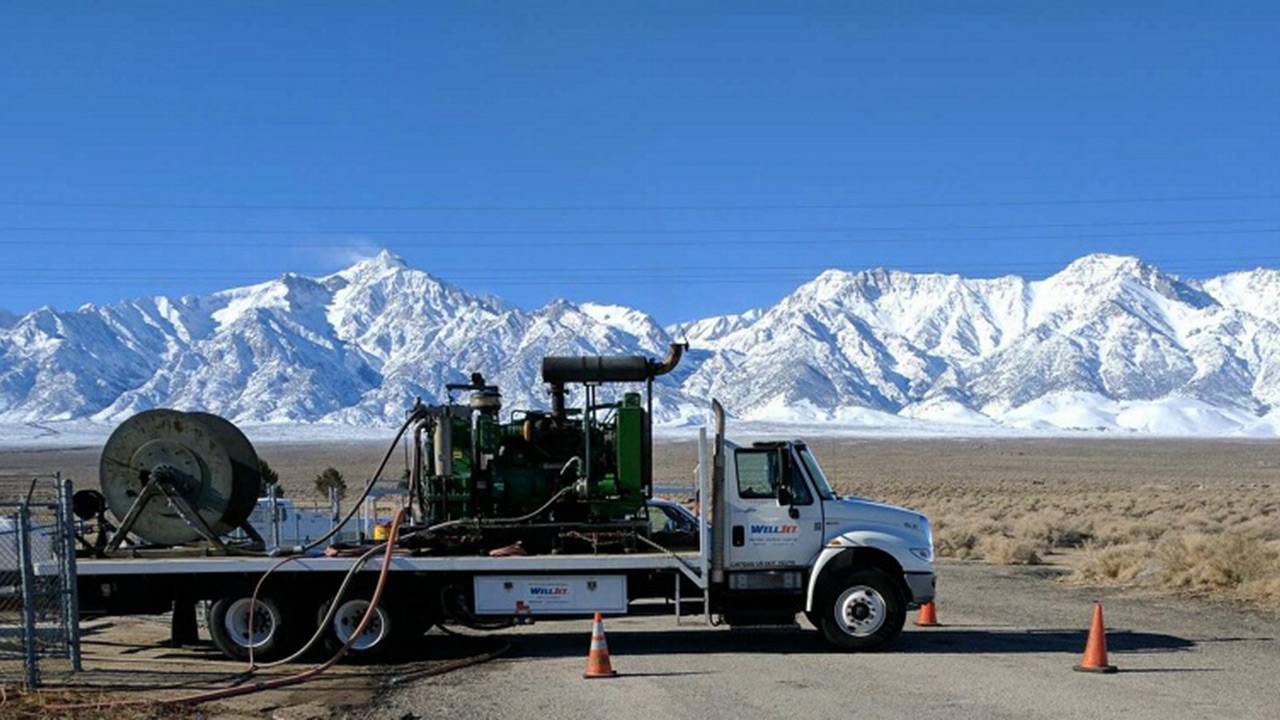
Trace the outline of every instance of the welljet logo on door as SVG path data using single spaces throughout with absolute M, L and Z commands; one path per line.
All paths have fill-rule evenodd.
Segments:
M 750 529 L 750 535 L 749 542 L 754 545 L 767 545 L 790 544 L 796 542 L 799 536 L 798 525 L 790 524 L 751 524 Z
M 565 586 L 538 586 L 530 586 L 528 591 L 531 596 L 554 597 L 563 596 L 569 594 L 569 587 Z
M 787 524 L 781 525 L 770 525 L 759 524 L 750 526 L 752 534 L 771 535 L 786 535 L 793 534 L 798 532 L 798 525 L 791 525 Z

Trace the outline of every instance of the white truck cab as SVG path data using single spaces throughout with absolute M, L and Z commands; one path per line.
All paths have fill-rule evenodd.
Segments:
M 928 519 L 919 513 L 882 503 L 836 495 L 811 450 L 801 441 L 763 442 L 739 446 L 726 440 L 717 432 L 716 487 L 723 494 L 714 508 L 712 577 L 721 614 L 729 624 L 785 623 L 800 609 L 833 645 L 852 650 L 870 650 L 885 646 L 901 632 L 908 609 L 933 600 L 935 584 L 932 535 Z

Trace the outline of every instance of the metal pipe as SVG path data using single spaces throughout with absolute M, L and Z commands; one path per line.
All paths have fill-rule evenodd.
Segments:
M 452 472 L 452 458 L 453 444 L 451 431 L 452 427 L 452 418 L 449 409 L 445 408 L 443 412 L 437 416 L 432 436 L 433 444 L 433 455 L 435 475 L 443 477 L 450 476 Z
M 697 480 L 698 504 L 697 525 L 699 536 L 699 586 L 703 593 L 703 605 L 705 622 L 710 626 L 712 622 L 710 598 L 710 585 L 711 549 L 706 546 L 709 540 L 708 505 L 708 466 L 710 462 L 707 444 L 707 431 L 705 426 L 699 429 Z
M 570 382 L 597 383 L 622 382 L 642 382 L 667 373 L 674 369 L 681 359 L 685 344 L 672 343 L 665 358 L 658 362 L 642 356 L 548 356 L 543 358 L 541 373 L 543 381 L 552 385 L 562 385 Z
M 723 582 L 725 573 L 725 544 L 729 536 L 729 523 L 726 510 L 725 485 L 726 464 L 725 453 L 725 412 L 718 400 L 712 399 L 712 408 L 715 420 L 715 438 L 712 481 L 712 522 L 718 537 L 713 539 L 711 558 L 711 581 L 717 583 Z
M 552 416 L 562 421 L 566 415 L 565 399 L 566 391 L 564 383 L 553 383 L 550 385 L 551 405 Z
M 660 362 L 656 363 L 649 361 L 648 365 L 649 375 L 649 379 L 669 373 L 678 365 L 682 357 L 684 350 L 688 348 L 686 343 L 670 343 L 667 356 Z
M 340 501 L 338 495 L 337 488 L 332 486 L 328 489 L 331 514 L 330 519 L 330 528 L 327 546 L 332 547 L 337 542 L 335 539 L 341 516 Z
M 273 483 L 268 486 L 269 509 L 271 518 L 271 529 L 272 547 L 278 549 L 281 545 L 280 516 L 277 497 L 278 499 L 277 483 Z
M 425 419 L 414 424 L 412 443 L 413 447 L 410 455 L 409 484 L 410 508 L 412 508 L 415 502 L 421 498 L 422 438 L 425 422 Z M 428 510 L 419 504 L 419 515 L 415 520 L 424 522 Z
M 584 454 L 582 466 L 582 477 L 588 498 L 592 495 L 590 483 L 592 463 L 591 452 L 591 430 L 593 423 L 594 412 L 593 408 L 594 400 L 593 386 L 587 383 L 584 387 L 584 407 L 583 416 Z
M 682 599 L 681 592 L 682 576 L 678 573 L 673 573 L 675 585 L 674 589 L 675 619 L 675 623 L 677 626 L 681 625 L 681 607 Z

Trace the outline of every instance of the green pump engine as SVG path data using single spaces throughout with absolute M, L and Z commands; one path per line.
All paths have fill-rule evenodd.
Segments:
M 544 518 L 554 523 L 609 524 L 635 517 L 652 493 L 652 387 L 654 379 L 673 370 L 680 361 L 685 346 L 673 343 L 661 362 L 640 356 L 548 356 L 543 359 L 541 372 L 550 394 L 550 410 L 515 410 L 505 422 L 500 416 L 502 405 L 499 387 L 487 384 L 479 373 L 472 374 L 470 383 L 447 385 L 450 402 L 426 409 L 425 421 L 416 425 L 411 484 L 416 489 L 426 524 L 458 519 L 517 518 L 536 511 L 563 493 Z M 626 391 L 617 401 L 598 401 L 601 384 L 643 383 L 646 395 Z M 580 383 L 583 387 L 581 408 L 566 407 L 567 384 Z M 456 391 L 470 394 L 465 404 L 453 402 Z

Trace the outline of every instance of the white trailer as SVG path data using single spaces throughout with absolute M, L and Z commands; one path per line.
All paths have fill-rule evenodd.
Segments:
M 683 600 L 698 599 L 707 623 L 718 617 L 730 625 L 791 624 L 802 611 L 830 643 L 849 651 L 883 648 L 899 634 L 909 609 L 934 599 L 933 541 L 927 517 L 912 511 L 862 499 L 836 496 L 811 451 L 801 441 L 737 444 L 725 440 L 723 414 L 718 404 L 714 438 L 704 429 L 699 436 L 698 495 L 712 511 L 699 513 L 697 552 L 648 551 L 613 554 L 551 554 L 501 557 L 396 554 L 390 561 L 388 585 L 374 619 L 351 649 L 368 657 L 417 640 L 430 626 L 450 619 L 482 626 L 501 620 L 627 612 L 630 601 L 653 597 L 674 598 L 678 622 Z M 281 559 L 261 556 L 131 557 L 80 560 L 77 567 L 82 614 L 136 614 L 175 611 L 175 641 L 193 638 L 195 602 L 209 601 L 208 627 L 215 642 L 230 657 L 245 657 L 251 645 L 258 657 L 287 654 L 316 629 L 354 559 L 316 555 L 295 559 L 279 568 L 263 588 L 250 625 L 250 595 L 261 576 Z M 340 646 L 366 610 L 381 556 L 370 559 L 342 598 L 326 633 Z

